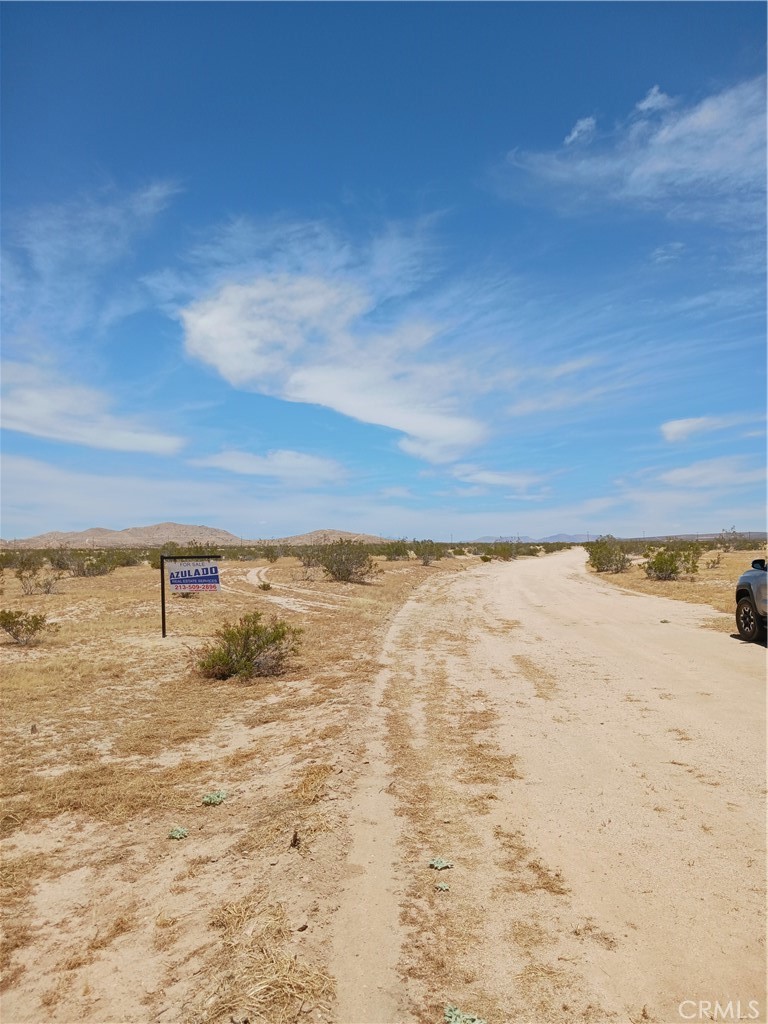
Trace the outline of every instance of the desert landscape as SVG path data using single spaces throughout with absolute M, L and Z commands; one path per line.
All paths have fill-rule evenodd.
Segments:
M 53 593 L 24 596 L 13 572 L 5 571 L 5 607 L 43 612 L 59 628 L 36 645 L 0 644 L 4 679 L 2 852 L 4 1021 L 241 1023 L 304 1021 L 349 1024 L 673 1021 L 689 1006 L 731 1000 L 745 1019 L 765 1020 L 764 647 L 739 642 L 727 610 L 733 577 L 757 552 L 733 551 L 711 559 L 693 581 L 650 585 L 635 572 L 599 577 L 589 569 L 584 547 L 503 559 L 465 553 L 436 560 L 378 557 L 366 584 L 338 583 L 294 556 L 221 561 L 222 593 L 168 599 L 168 638 L 159 629 L 159 572 L 147 564 L 123 566 L 104 576 L 60 578 Z M 302 629 L 300 647 L 283 674 L 245 681 L 205 679 L 196 669 L 196 652 L 223 625 L 256 610 Z
M 766 129 L 768 6 L 764 3 L 361 3 L 54 3 L 2 2 L 0 481 L 0 1024 L 768 1024 L 766 980 Z

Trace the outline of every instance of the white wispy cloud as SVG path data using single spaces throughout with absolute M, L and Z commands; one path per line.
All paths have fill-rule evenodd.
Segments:
M 651 254 L 651 258 L 654 263 L 661 264 L 665 264 L 675 262 L 682 258 L 686 248 L 685 244 L 681 242 L 669 242 L 654 249 Z
M 132 192 L 121 192 L 116 189 L 101 189 L 65 202 L 35 207 L 6 216 L 3 285 L 5 330 L 14 331 L 30 322 L 55 330 L 57 336 L 76 331 L 87 324 L 106 323 L 127 311 L 132 312 L 148 300 L 126 283 L 120 294 L 105 289 L 105 276 L 130 255 L 137 240 L 151 229 L 178 189 L 174 183 L 158 181 Z
M 684 441 L 696 434 L 709 433 L 730 428 L 754 421 L 759 417 L 739 415 L 730 415 L 726 416 L 704 416 L 671 420 L 661 424 L 660 430 L 665 440 L 672 443 Z
M 532 178 L 546 184 L 560 199 L 568 195 L 584 202 L 608 200 L 660 208 L 670 216 L 694 218 L 715 217 L 723 224 L 736 217 L 740 225 L 759 216 L 764 208 L 766 132 L 765 78 L 761 77 L 736 84 L 693 103 L 667 97 L 656 85 L 621 124 L 603 133 L 574 129 L 560 150 L 544 152 L 511 151 L 507 159 L 508 168 L 526 171 Z M 567 140 L 585 142 L 576 147 Z M 576 123 L 586 125 L 590 118 Z
M 654 85 L 642 100 L 637 103 L 635 109 L 641 113 L 646 114 L 655 111 L 666 109 L 674 105 L 674 100 L 663 92 L 658 85 Z
M 298 251 L 278 242 L 271 229 L 266 240 L 250 238 L 251 251 L 258 252 L 258 260 L 249 264 L 248 274 L 238 271 L 238 281 L 225 280 L 179 309 L 187 353 L 214 368 L 233 386 L 303 403 L 320 405 L 363 422 L 384 426 L 404 435 L 398 443 L 405 452 L 430 461 L 449 461 L 486 437 L 485 426 L 461 408 L 467 377 L 439 343 L 445 324 L 410 310 L 406 300 L 429 274 L 418 265 L 424 242 L 407 240 L 401 230 L 389 230 L 361 250 L 340 239 L 334 248 L 329 230 L 300 225 Z
M 586 142 L 594 136 L 596 129 L 596 119 L 591 116 L 577 120 L 571 132 L 564 138 L 563 142 L 565 146 L 569 146 L 576 142 Z
M 617 380 L 611 385 L 542 391 L 535 395 L 517 400 L 507 407 L 508 415 L 518 417 L 567 410 L 590 405 L 600 399 L 614 392 L 630 387 L 632 382 L 629 378 L 623 381 Z
M 190 465 L 223 469 L 236 474 L 259 476 L 273 478 L 284 484 L 293 484 L 301 486 L 311 486 L 337 482 L 345 476 L 344 468 L 337 461 L 290 450 L 274 450 L 262 455 L 236 450 L 226 450 L 211 456 L 189 460 Z
M 37 437 L 83 445 L 91 448 L 168 455 L 176 453 L 185 443 L 183 438 L 151 430 L 132 416 L 117 416 L 110 411 L 111 400 L 104 392 L 65 380 L 52 368 L 7 361 L 3 364 L 2 381 L 3 397 L 1 414 L 3 428 Z
M 717 458 L 698 461 L 689 465 L 661 473 L 658 478 L 662 483 L 675 487 L 701 489 L 712 489 L 720 492 L 728 488 L 744 486 L 764 481 L 766 474 L 765 468 L 760 466 L 755 467 L 753 461 L 744 456 L 725 456 Z
M 488 470 L 469 464 L 460 464 L 452 467 L 452 472 L 455 477 L 464 483 L 484 486 L 509 488 L 523 492 L 542 483 L 545 478 L 538 474 Z

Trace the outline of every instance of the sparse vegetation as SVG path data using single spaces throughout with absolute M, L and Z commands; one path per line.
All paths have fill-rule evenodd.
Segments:
M 587 545 L 589 553 L 589 564 L 598 572 L 617 573 L 626 571 L 631 563 L 630 558 L 616 538 L 611 535 L 607 535 Z
M 405 540 L 392 541 L 380 546 L 376 553 L 383 555 L 387 561 L 409 560 L 410 556 L 410 551 L 409 546 Z
M 691 577 L 698 572 L 698 564 L 700 556 L 700 548 L 696 543 L 677 547 L 663 547 L 656 550 L 651 549 L 644 567 L 648 579 L 661 580 L 677 580 L 683 575 Z
M 429 540 L 416 543 L 414 546 L 415 552 L 423 565 L 427 566 L 438 560 L 442 559 L 444 552 L 442 547 L 432 541 Z
M 59 628 L 56 624 L 48 622 L 46 614 L 35 614 L 19 611 L 4 609 L 0 611 L 0 627 L 17 643 L 23 646 L 30 646 L 42 641 L 46 633 L 55 633 Z
M 320 549 L 319 556 L 319 563 L 328 577 L 338 582 L 363 583 L 370 579 L 377 571 L 374 563 L 366 547 L 361 544 L 341 539 Z
M 56 592 L 56 587 L 62 575 L 59 571 L 51 571 L 45 572 L 41 566 L 26 568 L 16 568 L 15 575 L 20 582 L 22 593 L 26 596 L 38 594 L 51 594 Z
M 278 675 L 283 671 L 287 658 L 298 650 L 298 641 L 302 630 L 276 618 L 264 623 L 260 612 L 253 612 L 243 616 L 235 623 L 225 625 L 216 631 L 214 640 L 205 645 L 197 657 L 197 668 L 204 677 L 222 680 L 237 676 L 242 679 Z

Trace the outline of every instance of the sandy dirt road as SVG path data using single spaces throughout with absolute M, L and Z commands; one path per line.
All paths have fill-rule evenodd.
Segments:
M 574 549 L 544 558 L 485 565 L 422 585 L 397 615 L 388 633 L 370 715 L 362 724 L 368 751 L 350 807 L 353 839 L 345 868 L 332 945 L 340 1023 L 353 1024 L 438 1021 L 449 1004 L 496 1024 L 592 1021 L 765 1020 L 765 649 L 700 627 L 712 609 L 625 592 L 586 573 L 584 550 Z M 453 863 L 443 871 L 428 867 L 435 856 Z

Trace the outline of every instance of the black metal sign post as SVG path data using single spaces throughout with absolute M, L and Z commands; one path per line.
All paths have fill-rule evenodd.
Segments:
M 162 637 L 165 638 L 167 634 L 166 629 L 166 612 L 165 595 L 166 591 L 165 580 L 165 565 L 166 561 L 202 561 L 219 560 L 222 556 L 218 555 L 198 554 L 186 556 L 182 555 L 171 555 L 171 556 L 160 554 L 160 560 L 161 582 L 161 615 Z

